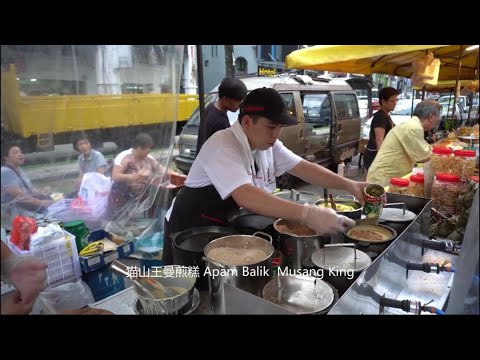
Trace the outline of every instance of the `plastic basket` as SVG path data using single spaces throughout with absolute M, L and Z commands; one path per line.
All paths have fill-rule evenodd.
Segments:
M 47 270 L 47 287 L 49 288 L 75 279 L 81 277 L 81 272 L 79 258 L 75 241 L 75 236 L 65 231 L 66 236 L 62 239 L 56 240 L 38 247 L 30 251 L 21 251 L 8 241 L 9 245 L 13 253 L 20 255 L 30 255 L 36 257 L 48 264 Z

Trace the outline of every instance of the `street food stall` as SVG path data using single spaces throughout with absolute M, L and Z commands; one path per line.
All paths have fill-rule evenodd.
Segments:
M 449 297 L 455 298 L 457 309 L 467 301 L 466 291 L 457 284 L 453 274 L 458 271 L 468 285 L 478 280 L 478 257 L 469 258 L 461 251 L 464 245 L 471 247 L 475 228 L 478 240 L 478 185 L 464 173 L 471 168 L 466 165 L 461 167 L 461 175 L 447 174 L 445 187 L 451 187 L 452 175 L 469 186 L 457 191 L 459 203 L 450 195 L 448 201 L 440 202 L 439 210 L 433 210 L 435 199 L 390 192 L 385 200 L 382 193 L 369 195 L 379 201 L 364 207 L 357 199 L 327 199 L 315 194 L 294 192 L 278 194 L 291 201 L 312 203 L 333 208 L 358 222 L 356 227 L 339 236 L 321 236 L 300 224 L 265 217 L 243 211 L 230 215 L 227 226 L 195 228 L 172 235 L 177 265 L 163 266 L 160 260 L 163 243 L 163 211 L 151 211 L 153 204 L 166 205 L 171 199 L 171 193 L 159 194 L 158 189 L 152 187 L 106 223 L 95 225 L 96 216 L 87 217 L 88 204 L 67 202 L 52 208 L 50 214 L 35 217 L 36 226 L 56 222 L 69 230 L 64 237 L 66 241 L 62 254 L 72 262 L 68 266 L 70 277 L 58 280 L 64 283 L 80 276 L 89 284 L 94 299 L 88 306 L 109 310 L 116 314 L 180 315 L 201 314 L 367 314 L 448 313 Z M 448 224 L 447 220 L 457 216 L 455 232 L 464 227 L 462 239 L 449 239 L 444 236 L 432 236 L 432 213 L 445 215 L 437 222 Z M 163 139 L 167 145 L 162 158 L 167 168 L 171 158 L 173 128 L 164 128 Z M 422 46 L 442 53 L 449 46 Z M 470 153 L 458 153 L 464 164 L 469 164 Z M 442 72 L 447 79 L 452 75 L 450 69 Z M 66 212 L 79 218 L 62 218 Z M 397 64 L 390 64 L 389 69 L 402 68 Z M 468 298 L 475 298 L 478 305 L 478 291 Z M 368 217 L 373 208 L 377 216 Z M 448 171 L 453 169 L 450 160 Z
M 262 234 L 248 235 L 228 235 L 209 241 L 206 236 L 204 252 L 210 273 L 206 276 L 210 287 L 196 287 L 191 294 L 191 299 L 185 307 L 168 313 L 162 306 L 156 308 L 155 314 L 332 314 L 448 314 L 447 308 L 455 280 L 453 274 L 464 267 L 459 258 L 462 254 L 461 249 L 471 241 L 468 228 L 478 228 L 478 217 L 471 217 L 466 230 L 463 243 L 442 237 L 431 237 L 432 203 L 430 199 L 392 193 L 388 193 L 388 201 L 380 218 L 373 222 L 363 216 L 358 221 L 365 233 L 348 232 L 340 237 L 317 237 L 294 224 L 286 224 L 276 221 L 275 234 L 278 249 L 281 243 L 298 244 L 291 255 L 285 252 L 277 277 L 253 272 L 244 277 L 238 273 L 221 274 L 212 284 L 211 273 L 215 270 L 228 270 L 244 268 L 237 265 L 228 265 L 230 260 L 210 254 L 211 249 L 220 249 L 223 243 L 244 248 L 245 241 L 259 244 L 248 248 L 262 250 L 265 255 L 247 268 L 258 267 L 270 270 L 274 264 L 274 252 L 268 235 L 262 240 Z M 99 308 L 126 314 L 145 314 L 138 288 L 130 287 L 122 292 L 92 305 Z M 361 238 L 370 231 L 375 233 L 381 227 L 380 238 Z M 472 212 L 478 211 L 478 204 L 473 203 Z M 288 260 L 289 256 L 299 260 L 295 263 Z M 326 202 L 318 196 L 318 205 Z M 469 279 L 479 278 L 474 272 Z M 216 229 L 209 229 L 206 233 L 210 234 Z M 195 235 L 202 233 L 197 229 Z

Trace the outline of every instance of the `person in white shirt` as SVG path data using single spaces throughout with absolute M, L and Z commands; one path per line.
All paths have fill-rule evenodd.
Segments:
M 296 119 L 288 114 L 286 106 L 281 96 L 273 88 L 260 88 L 250 92 L 240 106 L 239 118 L 230 128 L 218 131 L 204 143 L 191 168 L 184 186 L 179 192 L 167 214 L 165 223 L 163 260 L 164 264 L 172 264 L 173 258 L 170 234 L 199 226 L 228 225 L 227 216 L 230 212 L 241 207 L 259 215 L 302 222 L 307 226 L 320 234 L 331 234 L 341 232 L 355 224 L 353 220 L 337 214 L 334 210 L 313 205 L 303 205 L 282 199 L 272 194 L 276 187 L 275 178 L 287 172 L 309 183 L 324 187 L 348 191 L 361 201 L 363 189 L 367 183 L 353 181 L 338 175 L 319 165 L 304 160 L 285 147 L 278 139 L 281 127 L 299 124 Z

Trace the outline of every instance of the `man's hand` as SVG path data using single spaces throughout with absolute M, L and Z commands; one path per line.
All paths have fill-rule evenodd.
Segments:
M 308 227 L 321 235 L 342 233 L 349 228 L 355 226 L 355 221 L 342 215 L 337 214 L 334 209 L 305 204 L 302 213 L 302 222 Z
M 20 303 L 26 305 L 34 301 L 40 292 L 45 289 L 46 285 L 45 283 L 47 276 L 46 270 L 47 264 L 33 257 L 27 256 L 15 256 L 4 263 L 2 267 L 5 269 L 5 274 L 8 280 L 10 281 L 20 294 Z
M 21 303 L 21 296 L 19 291 L 15 289 L 12 293 L 5 295 L 1 302 L 1 315 L 29 315 L 33 307 L 35 301 L 33 300 L 29 303 Z
M 360 205 L 364 205 L 363 191 L 365 187 L 369 185 L 369 183 L 365 182 L 352 181 L 349 189 L 347 190 L 362 204 Z

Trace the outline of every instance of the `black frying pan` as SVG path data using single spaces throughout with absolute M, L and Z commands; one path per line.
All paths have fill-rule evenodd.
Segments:
M 276 219 L 274 218 L 268 217 L 261 215 L 255 214 L 243 208 L 229 214 L 227 218 L 229 223 L 235 228 L 239 231 L 244 234 L 252 234 L 257 231 L 265 231 L 268 227 L 272 227 Z

